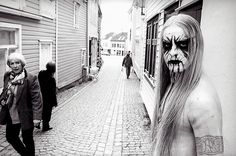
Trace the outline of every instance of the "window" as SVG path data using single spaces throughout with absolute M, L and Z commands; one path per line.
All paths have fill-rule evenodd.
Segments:
M 39 62 L 40 60 L 39 64 L 39 68 L 41 68 L 38 70 L 45 70 L 46 68 L 46 64 L 50 61 L 52 61 L 52 41 L 50 40 L 40 40 L 39 43 L 39 49 L 40 55 Z
M 203 1 L 201 0 L 197 1 L 197 2 L 190 5 L 182 9 L 180 9 L 179 13 L 182 13 L 187 14 L 191 16 L 196 19 L 199 23 L 201 22 L 201 18 L 202 6 Z
M 130 30 L 129 41 L 131 41 L 131 34 L 132 36 L 131 32 L 132 32 L 130 28 Z
M 179 4 L 179 2 L 175 2 L 175 3 L 166 8 L 165 7 L 165 12 L 164 21 L 165 21 L 171 17 L 172 16 L 177 14 L 178 13 L 174 11 L 178 8 Z
M 82 48 L 81 51 L 81 61 L 82 59 L 81 63 L 82 61 L 82 66 L 85 66 L 86 64 L 86 48 Z
M 80 9 L 80 4 L 78 2 L 74 2 L 74 26 L 75 28 L 79 28 L 79 14 L 80 10 L 79 7 Z
M 116 48 L 116 44 L 115 43 L 111 45 L 113 46 L 111 47 Z
M 55 0 L 40 0 L 40 14 L 43 16 L 50 18 L 55 18 L 56 13 L 55 12 Z
M 0 22 L 0 74 L 0 88 L 4 87 L 3 86 L 3 73 L 5 73 L 7 69 L 8 71 L 8 65 L 7 67 L 6 62 L 8 55 L 14 52 L 21 52 L 21 26 L 19 25 L 12 24 Z
M 144 68 L 145 72 L 148 76 L 149 78 L 153 78 L 155 77 L 155 73 L 156 55 L 157 40 L 158 26 L 158 15 L 157 15 L 147 23 L 147 27 L 146 44 L 145 59 L 145 63 Z
M 170 7 L 165 8 L 165 21 L 172 16 L 177 14 L 180 13 L 186 14 L 191 16 L 197 20 L 200 24 L 201 18 L 202 6 L 203 0 L 188 0 L 184 1 L 178 2 L 180 1 L 178 1 L 169 6 Z

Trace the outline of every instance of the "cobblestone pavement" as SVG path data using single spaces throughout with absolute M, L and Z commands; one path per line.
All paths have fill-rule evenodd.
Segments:
M 132 73 L 130 79 L 125 78 L 124 72 L 121 72 L 121 65 L 122 57 L 114 56 L 104 56 L 104 64 L 100 73 L 97 81 L 87 82 L 69 89 L 63 92 L 58 94 L 59 104 L 53 111 L 53 114 L 51 122 L 52 130 L 47 132 L 42 132 L 39 130 L 35 129 L 35 137 L 36 155 L 44 156 L 53 155 L 58 156 L 83 155 L 108 156 L 112 155 L 116 156 L 123 155 L 149 155 L 150 145 L 150 128 L 144 126 L 144 122 L 146 113 L 142 100 L 139 94 L 139 82 L 134 73 Z M 6 142 L 4 134 L 5 129 L 3 125 L 0 129 L 0 155 L 17 155 L 10 145 Z

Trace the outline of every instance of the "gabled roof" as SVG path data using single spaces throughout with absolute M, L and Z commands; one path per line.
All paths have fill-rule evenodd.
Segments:
M 109 32 L 111 33 L 106 34 L 104 38 L 106 40 L 113 36 L 114 34 L 114 32 Z
M 111 39 L 111 41 L 123 41 L 127 40 L 128 33 L 126 32 L 121 32 L 121 33 L 114 35 Z

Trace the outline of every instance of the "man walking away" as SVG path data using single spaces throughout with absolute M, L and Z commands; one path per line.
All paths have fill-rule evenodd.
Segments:
M 56 70 L 55 63 L 53 62 L 48 62 L 46 65 L 46 70 L 44 70 L 40 71 L 38 77 L 42 94 L 43 100 L 43 111 L 42 115 L 43 125 L 42 131 L 47 131 L 53 129 L 49 126 L 49 122 L 51 119 L 51 115 L 53 106 L 57 106 L 56 87 L 56 82 L 54 76 L 54 74 Z
M 127 79 L 129 79 L 131 67 L 133 66 L 132 59 L 130 56 L 130 51 L 124 58 L 122 64 L 122 66 L 126 68 L 126 71 Z

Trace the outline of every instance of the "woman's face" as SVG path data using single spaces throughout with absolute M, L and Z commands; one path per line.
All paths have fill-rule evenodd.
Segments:
M 12 71 L 16 74 L 18 74 L 22 72 L 23 68 L 23 67 L 20 60 L 16 59 L 12 59 L 11 61 L 10 59 L 10 67 Z
M 170 71 L 170 72 L 179 73 L 183 72 L 184 70 L 188 68 L 190 64 L 189 55 L 189 40 L 182 28 L 176 25 L 173 25 L 166 28 L 163 33 L 163 39 L 162 44 L 163 42 L 164 56 L 164 60 L 166 64 Z

